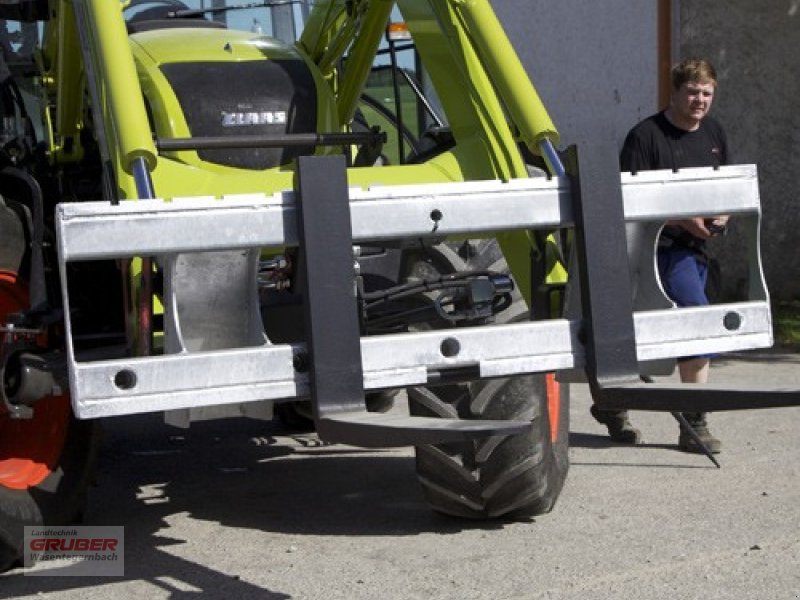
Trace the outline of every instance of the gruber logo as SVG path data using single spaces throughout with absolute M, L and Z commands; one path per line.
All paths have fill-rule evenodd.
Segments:
M 30 550 L 35 551 L 58 551 L 62 552 L 71 551 L 79 552 L 92 551 L 109 551 L 113 552 L 117 550 L 118 539 L 109 538 L 33 538 L 30 542 Z
M 95 526 L 81 525 L 61 527 L 60 526 L 24 526 L 24 564 L 26 576 L 124 576 L 124 526 Z

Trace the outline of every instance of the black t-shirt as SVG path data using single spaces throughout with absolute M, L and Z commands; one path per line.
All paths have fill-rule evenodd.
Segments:
M 701 121 L 697 130 L 689 131 L 676 127 L 668 120 L 662 111 L 637 124 L 627 135 L 620 156 L 621 170 L 627 172 L 662 169 L 677 169 L 695 167 L 716 167 L 729 164 L 729 156 L 726 137 L 723 129 L 715 120 L 707 116 Z M 680 245 L 693 247 L 701 251 L 705 242 L 676 226 L 666 226 L 662 232 L 662 238 L 667 237 Z
M 718 122 L 707 116 L 700 123 L 698 129 L 690 132 L 674 126 L 661 111 L 639 123 L 627 135 L 620 157 L 621 169 L 630 172 L 659 169 L 674 169 L 709 166 L 714 167 L 729 164 L 728 148 L 725 134 Z

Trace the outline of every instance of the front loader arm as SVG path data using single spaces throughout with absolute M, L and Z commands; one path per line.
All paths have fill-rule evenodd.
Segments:
M 68 164 L 80 160 L 84 154 L 79 134 L 84 127 L 83 111 L 84 70 L 79 38 L 71 3 L 67 0 L 52 1 L 53 18 L 47 23 L 43 50 L 40 58 L 45 92 L 44 106 L 45 114 L 44 122 L 50 126 L 48 145 L 48 150 L 52 161 L 57 164 Z
M 459 155 L 466 179 L 484 179 L 495 178 L 505 181 L 529 176 L 518 147 L 518 143 L 526 143 L 534 154 L 545 154 L 551 167 L 551 174 L 564 174 L 551 144 L 558 141 L 558 133 L 488 2 L 452 0 L 400 0 L 398 4 L 446 113 L 454 137 L 466 151 Z M 546 250 L 529 231 L 499 232 L 496 237 L 521 293 L 530 307 L 532 301 L 532 255 L 544 256 Z M 552 270 L 548 274 L 549 282 L 557 272 Z
M 337 103 L 340 122 L 346 125 L 352 121 L 366 81 L 372 67 L 377 50 L 384 33 L 394 2 L 390 0 L 371 0 L 360 20 L 360 34 L 354 41 L 349 51 L 347 62 L 347 67 L 341 78 L 337 83 L 338 88 Z
M 97 0 L 50 0 L 50 17 L 45 26 L 44 40 L 40 58 L 45 93 L 44 122 L 49 129 L 49 156 L 56 165 L 74 164 L 84 157 L 82 131 L 91 128 L 99 150 L 106 180 L 104 196 L 115 202 L 122 198 L 152 197 L 149 174 L 156 166 L 156 154 L 137 73 L 132 57 L 120 3 Z
M 150 173 L 155 167 L 157 154 L 151 133 L 138 76 L 133 60 L 123 17 L 121 3 L 101 0 L 75 1 L 73 5 L 84 49 L 90 58 L 94 85 L 99 93 L 103 115 L 107 120 L 108 134 L 112 142 L 110 146 L 122 171 L 134 177 L 137 190 L 125 190 L 132 196 L 148 197 L 153 195 Z

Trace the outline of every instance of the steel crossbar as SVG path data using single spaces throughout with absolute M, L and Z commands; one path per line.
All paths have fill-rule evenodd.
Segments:
M 70 302 L 66 290 L 67 262 L 141 256 L 166 257 L 189 253 L 299 245 L 297 192 L 288 191 L 270 195 L 263 194 L 132 201 L 113 206 L 104 202 L 60 204 L 55 215 L 59 256 L 67 315 Z M 68 348 L 69 377 L 76 415 L 86 418 L 266 400 L 308 398 L 309 374 L 297 368 L 298 358 L 308 351 L 305 344 L 265 344 L 194 352 L 184 348 L 170 355 L 84 361 Z M 381 187 L 348 190 L 353 243 L 407 238 L 484 235 L 503 230 L 568 228 L 574 226 L 571 180 L 564 178 Z M 585 322 L 581 317 L 360 338 L 364 390 L 427 384 L 444 377 L 491 377 L 583 368 L 587 360 L 582 334 Z M 634 313 L 637 360 L 646 361 L 700 352 L 719 352 L 769 346 L 772 342 L 769 306 L 762 278 L 746 302 L 676 310 L 645 310 Z M 756 170 L 752 164 L 718 169 L 687 169 L 677 173 L 657 171 L 621 176 L 625 222 L 653 222 L 699 214 L 748 214 L 757 220 L 760 214 Z M 457 347 L 457 354 L 443 349 Z

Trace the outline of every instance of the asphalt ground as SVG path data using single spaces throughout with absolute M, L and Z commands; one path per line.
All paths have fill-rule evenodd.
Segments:
M 157 414 L 107 420 L 100 468 L 86 515 L 87 524 L 125 526 L 125 577 L 31 577 L 32 572 L 19 569 L 0 577 L 0 597 L 77 599 L 126 598 L 393 599 L 638 599 L 798 599 L 800 591 L 800 407 L 712 414 L 710 428 L 723 441 L 719 470 L 704 456 L 681 453 L 677 448 L 678 425 L 670 415 L 634 411 L 632 419 L 646 441 L 637 447 L 614 445 L 588 414 L 590 399 L 585 385 L 572 385 L 570 470 L 564 490 L 553 513 L 523 522 L 465 522 L 440 516 L 427 509 L 415 477 L 412 449 L 374 451 L 320 444 L 313 434 L 293 435 L 273 424 L 239 419 L 195 424 L 189 431 L 164 426 Z M 718 360 L 711 372 L 714 382 L 800 388 L 800 354 L 752 351 Z

